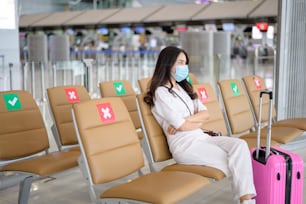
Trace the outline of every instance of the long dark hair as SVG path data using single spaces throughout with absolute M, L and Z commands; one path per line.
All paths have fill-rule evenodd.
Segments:
M 179 54 L 183 52 L 186 57 L 186 64 L 189 64 L 189 58 L 186 52 L 182 49 L 176 47 L 170 46 L 165 48 L 160 52 L 160 53 L 158 57 L 154 72 L 150 82 L 149 90 L 147 92 L 144 98 L 144 101 L 151 106 L 154 106 L 154 102 L 155 92 L 158 87 L 161 86 L 165 85 L 166 83 L 170 82 L 170 86 L 169 91 L 171 94 L 173 91 L 173 85 L 171 81 L 171 69 L 175 63 Z M 193 88 L 191 84 L 185 79 L 184 80 L 180 82 L 176 82 L 187 92 L 191 99 L 193 99 L 197 98 L 197 94 L 193 91 Z

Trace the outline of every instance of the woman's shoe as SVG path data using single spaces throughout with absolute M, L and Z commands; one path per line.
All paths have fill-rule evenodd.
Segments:
M 247 200 L 245 200 L 240 204 L 256 204 L 256 203 L 255 199 L 251 199 Z

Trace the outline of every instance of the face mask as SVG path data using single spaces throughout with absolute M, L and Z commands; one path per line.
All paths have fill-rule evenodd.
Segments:
M 186 79 L 189 73 L 188 65 L 180 65 L 176 66 L 176 72 L 173 74 L 172 74 L 175 79 L 177 82 L 181 82 L 182 80 Z

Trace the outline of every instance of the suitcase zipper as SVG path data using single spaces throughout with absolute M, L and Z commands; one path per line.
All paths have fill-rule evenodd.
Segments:
M 286 163 L 286 179 L 285 196 L 285 204 L 290 204 L 291 198 L 291 192 L 292 174 L 292 160 L 290 156 L 290 155 L 287 154 L 278 150 L 271 148 L 271 151 L 275 154 L 284 156 Z

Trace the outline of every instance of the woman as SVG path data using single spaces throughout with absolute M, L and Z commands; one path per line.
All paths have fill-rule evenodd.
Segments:
M 237 138 L 225 137 L 212 137 L 204 133 L 200 128 L 205 121 L 209 118 L 209 114 L 205 106 L 198 99 L 197 94 L 193 92 L 193 86 L 185 79 L 188 75 L 188 65 L 189 61 L 187 53 L 183 50 L 176 47 L 166 47 L 160 52 L 149 89 L 144 99 L 151 107 L 152 113 L 162 128 L 167 138 L 169 147 L 175 161 L 180 164 L 197 165 L 205 165 L 217 168 L 223 171 L 225 175 L 231 179 L 236 199 L 245 204 L 256 202 L 252 199 L 256 194 L 255 188 L 253 182 L 253 176 L 249 149 L 245 141 Z

